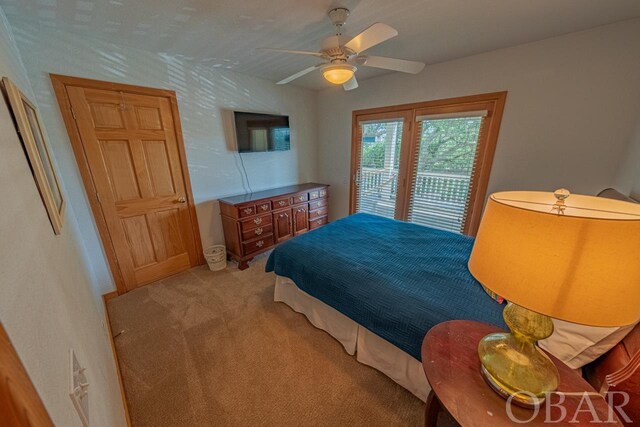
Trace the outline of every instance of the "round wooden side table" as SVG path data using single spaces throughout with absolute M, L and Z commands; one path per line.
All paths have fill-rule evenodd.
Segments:
M 596 392 L 585 380 L 559 360 L 551 356 L 559 371 L 560 377 L 559 394 L 554 394 L 548 398 L 550 405 L 542 404 L 538 411 L 523 408 L 515 405 L 507 405 L 507 401 L 494 392 L 485 381 L 480 372 L 480 362 L 476 348 L 481 338 L 490 333 L 501 331 L 496 327 L 478 322 L 457 320 L 442 323 L 431 329 L 424 338 L 422 349 L 422 363 L 425 374 L 432 389 L 427 400 L 425 419 L 425 426 L 435 426 L 440 412 L 445 411 L 458 423 L 463 426 L 483 427 L 512 426 L 521 423 L 528 426 L 549 425 L 593 426 L 594 416 L 609 426 L 618 426 L 622 425 L 603 397 Z M 591 412 L 587 399 L 593 406 Z

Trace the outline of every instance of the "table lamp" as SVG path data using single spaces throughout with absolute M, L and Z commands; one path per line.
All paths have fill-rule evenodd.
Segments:
M 524 407 L 536 407 L 543 402 L 547 394 L 556 390 L 559 382 L 558 372 L 554 364 L 536 345 L 537 341 L 548 337 L 554 332 L 551 317 L 580 324 L 605 327 L 629 325 L 640 319 L 640 205 L 608 199 L 571 194 L 563 189 L 555 192 L 502 192 L 491 195 L 484 212 L 468 265 L 473 276 L 486 287 L 509 301 L 502 314 L 511 332 L 490 334 L 481 340 L 478 348 L 482 374 L 490 386 L 501 395 Z

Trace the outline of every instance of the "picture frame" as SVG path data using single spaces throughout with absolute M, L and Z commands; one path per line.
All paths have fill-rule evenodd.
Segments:
M 16 122 L 18 132 L 39 192 L 55 234 L 61 234 L 65 204 L 65 199 L 61 189 L 60 182 L 50 155 L 50 149 L 46 140 L 41 118 L 36 106 L 8 77 L 3 77 L 2 80 L 8 100 Z

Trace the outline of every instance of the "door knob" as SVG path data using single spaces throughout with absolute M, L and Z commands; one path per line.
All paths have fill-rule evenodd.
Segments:
M 177 202 L 182 204 L 186 203 L 186 198 L 182 196 L 177 199 Z

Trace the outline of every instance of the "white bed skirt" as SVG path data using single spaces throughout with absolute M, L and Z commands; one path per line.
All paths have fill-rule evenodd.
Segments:
M 359 362 L 372 367 L 380 371 L 425 402 L 430 389 L 420 362 L 405 352 L 361 326 L 357 323 L 328 305 L 300 290 L 291 279 L 277 275 L 274 294 L 274 301 L 283 302 L 291 307 L 294 311 L 304 314 L 314 326 L 327 332 L 342 344 L 348 354 L 355 355 Z

